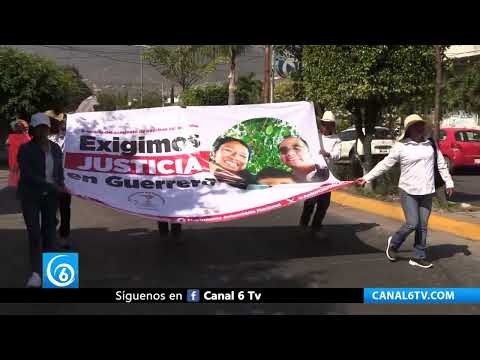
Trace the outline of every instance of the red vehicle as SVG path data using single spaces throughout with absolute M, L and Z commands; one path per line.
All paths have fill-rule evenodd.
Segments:
M 480 130 L 464 128 L 444 128 L 440 130 L 439 137 L 439 147 L 451 172 L 460 167 L 469 167 L 471 166 L 480 167 Z

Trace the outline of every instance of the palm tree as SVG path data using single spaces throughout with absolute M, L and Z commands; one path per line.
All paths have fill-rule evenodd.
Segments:
M 207 54 L 211 56 L 220 58 L 224 60 L 223 62 L 229 64 L 229 73 L 228 77 L 229 83 L 229 88 L 228 105 L 236 105 L 236 100 L 235 96 L 237 85 L 237 79 L 238 81 L 236 65 L 237 67 L 237 58 L 242 55 L 246 52 L 250 45 L 206 45 L 204 49 L 206 50 Z
M 155 46 L 151 46 L 144 52 L 143 57 L 146 60 L 167 79 L 180 85 L 183 91 L 191 87 L 206 77 L 213 71 L 221 60 L 212 59 L 204 55 L 207 51 L 200 46 L 184 45 L 170 47 L 166 47 L 162 45 Z

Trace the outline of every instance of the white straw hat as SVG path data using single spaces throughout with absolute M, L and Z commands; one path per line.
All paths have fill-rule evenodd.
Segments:
M 425 123 L 425 125 L 427 125 L 427 121 L 420 117 L 419 115 L 415 114 L 411 114 L 405 118 L 404 125 L 404 129 L 398 139 L 399 141 L 403 139 L 404 139 L 405 136 L 409 127 L 416 123 L 421 122 Z

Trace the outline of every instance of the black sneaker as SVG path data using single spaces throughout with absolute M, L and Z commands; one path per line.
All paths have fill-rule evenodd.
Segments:
M 391 235 L 388 239 L 388 241 L 386 251 L 386 255 L 389 260 L 393 262 L 397 260 L 396 259 L 397 249 L 396 249 L 392 246 L 391 245 L 392 236 Z
M 418 266 L 426 269 L 432 267 L 433 265 L 432 263 L 424 259 L 415 259 L 413 258 L 409 260 L 409 264 L 413 266 Z

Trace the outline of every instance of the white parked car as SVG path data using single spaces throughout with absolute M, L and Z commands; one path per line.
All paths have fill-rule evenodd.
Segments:
M 340 162 L 346 161 L 351 162 L 354 158 L 354 148 L 356 142 L 357 144 L 357 152 L 363 162 L 364 150 L 361 140 L 356 141 L 357 137 L 355 127 L 351 127 L 339 133 L 339 136 L 341 140 L 341 153 Z M 377 126 L 375 129 L 375 134 L 371 144 L 372 154 L 375 158 L 382 158 L 388 155 L 395 142 L 394 135 L 392 131 L 389 128 Z M 363 129 L 363 133 L 365 133 L 365 129 Z

